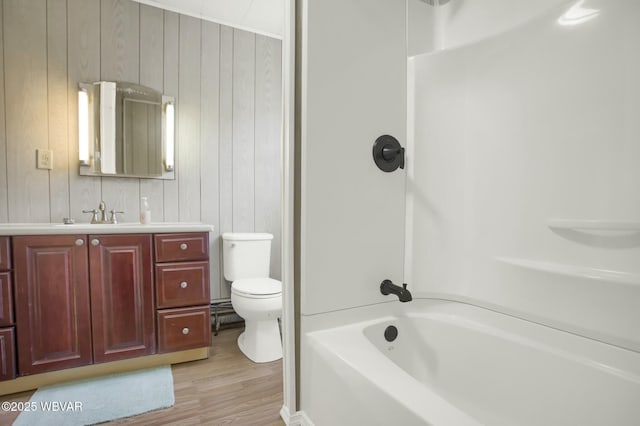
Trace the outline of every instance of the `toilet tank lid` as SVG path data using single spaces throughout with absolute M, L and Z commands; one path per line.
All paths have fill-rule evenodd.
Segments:
M 272 240 L 274 235 L 268 233 L 223 233 L 222 236 L 223 240 L 234 241 L 253 241 Z

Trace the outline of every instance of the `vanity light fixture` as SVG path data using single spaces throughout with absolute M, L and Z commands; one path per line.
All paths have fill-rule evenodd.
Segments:
M 89 160 L 89 104 L 87 91 L 82 89 L 78 91 L 78 122 L 79 160 L 81 165 L 86 166 L 90 165 Z
M 165 104 L 165 169 L 168 171 L 174 171 L 174 140 L 175 136 L 174 131 L 174 107 L 173 103 L 169 102 Z

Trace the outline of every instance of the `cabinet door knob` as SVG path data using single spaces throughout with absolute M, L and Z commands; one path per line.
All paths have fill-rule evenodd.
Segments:
M 101 242 L 97 239 L 92 239 L 91 244 L 94 246 L 98 246 L 100 243 Z
M 187 288 L 188 287 L 188 283 L 185 281 L 184 281 L 180 283 L 180 287 L 183 289 Z
M 181 243 L 180 245 L 180 249 L 182 250 L 186 250 L 188 247 L 189 246 L 185 243 Z
M 185 335 L 189 334 L 190 331 L 189 328 L 186 327 L 182 329 L 182 334 Z
M 78 239 L 75 241 L 75 245 L 78 246 L 82 246 L 84 244 L 84 240 L 82 239 Z

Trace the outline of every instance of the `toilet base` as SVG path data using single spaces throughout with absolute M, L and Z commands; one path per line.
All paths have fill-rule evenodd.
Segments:
M 263 363 L 275 361 L 282 358 L 283 354 L 280 333 L 277 320 L 257 321 L 245 321 L 245 331 L 237 338 L 238 346 L 242 353 L 255 363 Z

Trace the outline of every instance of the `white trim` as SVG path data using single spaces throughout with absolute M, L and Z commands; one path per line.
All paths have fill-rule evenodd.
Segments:
M 193 17 L 212 22 L 257 34 L 266 36 L 280 40 L 283 40 L 283 36 L 281 35 L 251 28 L 244 26 L 235 24 L 216 18 L 191 11 L 183 8 L 166 5 L 153 0 L 133 0 L 139 3 L 184 15 Z M 285 23 L 286 22 L 286 15 L 285 18 Z
M 279 413 L 281 415 L 280 416 L 286 425 L 291 425 L 291 417 L 292 417 L 286 405 L 283 405 Z
M 287 413 L 296 412 L 296 378 L 295 335 L 294 268 L 294 187 L 295 165 L 294 136 L 295 108 L 295 0 L 285 0 L 284 34 L 282 58 L 283 94 L 283 125 L 282 168 L 283 172 L 282 227 L 282 259 L 283 305 L 282 327 L 283 343 L 283 408 Z
M 283 406 L 280 412 L 281 417 L 287 426 L 315 426 L 314 424 L 304 411 L 298 411 L 291 415 L 287 408 Z

